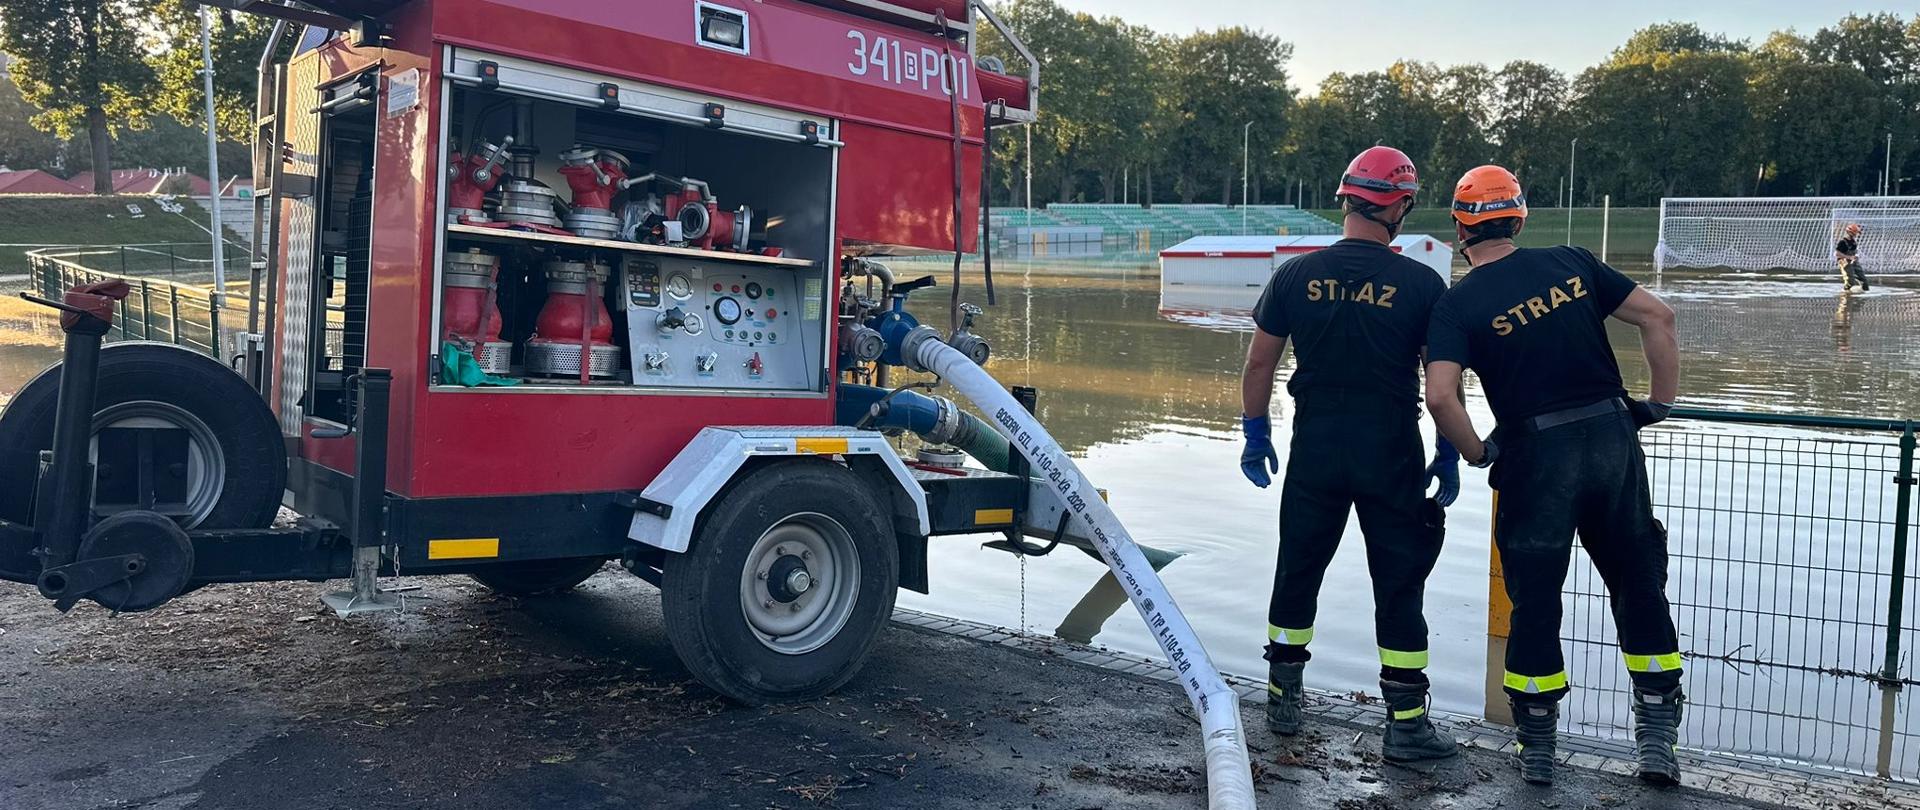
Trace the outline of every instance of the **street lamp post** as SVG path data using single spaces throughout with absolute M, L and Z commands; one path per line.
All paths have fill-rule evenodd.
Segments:
M 218 168 L 215 100 L 214 95 L 214 65 L 211 54 L 209 16 L 205 6 L 198 6 L 201 34 L 207 134 L 206 138 L 209 176 L 209 210 L 212 239 L 212 261 L 214 272 L 216 307 L 224 305 L 226 291 L 224 253 L 224 236 L 220 205 L 221 176 Z M 214 335 L 214 344 L 218 344 L 220 335 Z
M 1566 244 L 1571 246 L 1571 234 L 1573 219 L 1573 210 L 1575 198 L 1575 167 L 1577 159 L 1577 147 L 1579 139 L 1576 137 L 1571 140 L 1567 190 L 1567 219 Z
M 1242 206 L 1242 236 L 1248 233 L 1248 192 L 1250 173 L 1250 133 L 1253 122 L 1246 122 L 1243 132 L 1243 173 Z
M 1885 163 L 1883 171 L 1882 196 L 1889 195 L 1893 180 L 1893 175 L 1891 169 L 1891 147 L 1892 133 L 1890 132 L 1886 135 Z

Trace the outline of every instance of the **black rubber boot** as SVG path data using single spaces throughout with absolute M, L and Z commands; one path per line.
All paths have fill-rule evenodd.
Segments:
M 1639 766 L 1638 775 L 1642 780 L 1654 785 L 1673 786 L 1680 782 L 1680 769 L 1675 748 L 1683 712 L 1684 698 L 1682 690 L 1677 687 L 1666 692 L 1636 688 L 1633 695 L 1634 730 Z
M 1303 700 L 1303 681 L 1305 662 L 1290 663 L 1272 662 L 1270 666 L 1267 709 L 1266 715 L 1268 728 L 1275 733 L 1284 736 L 1294 736 L 1300 731 Z
M 1526 782 L 1536 785 L 1552 785 L 1554 777 L 1558 712 L 1557 703 L 1512 701 L 1512 708 L 1517 728 L 1514 760 Z
M 1390 716 L 1383 740 L 1382 755 L 1386 760 L 1402 762 L 1447 758 L 1458 754 L 1458 747 L 1455 741 L 1443 736 L 1435 729 L 1428 712 L 1429 685 L 1382 680 L 1381 687 Z

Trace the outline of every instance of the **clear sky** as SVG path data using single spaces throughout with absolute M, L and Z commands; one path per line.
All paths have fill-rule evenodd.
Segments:
M 1103 16 L 1116 16 L 1166 33 L 1183 33 L 1238 24 L 1261 29 L 1295 45 L 1290 71 L 1296 87 L 1313 88 L 1329 73 L 1379 70 L 1402 58 L 1448 64 L 1480 62 L 1496 66 L 1516 58 L 1543 62 L 1571 74 L 1602 60 L 1635 30 L 1653 22 L 1680 20 L 1695 22 L 1707 31 L 1758 41 L 1773 31 L 1790 27 L 1807 34 L 1850 13 L 1893 12 L 1909 17 L 1920 11 L 1920 0 L 1691 0 L 1687 2 L 1644 0 L 1592 0 L 1527 3 L 1467 3 L 1456 0 L 1103 0 L 1059 0 L 1067 8 Z

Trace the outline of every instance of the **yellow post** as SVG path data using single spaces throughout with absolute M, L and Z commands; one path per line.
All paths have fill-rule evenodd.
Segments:
M 1510 632 L 1512 606 L 1505 589 L 1503 568 L 1497 545 L 1490 538 L 1489 603 L 1483 716 L 1490 721 L 1507 725 L 1514 724 L 1510 705 L 1504 690 L 1505 659 Z M 1498 514 L 1498 492 L 1494 490 L 1492 500 L 1492 522 L 1497 528 Z

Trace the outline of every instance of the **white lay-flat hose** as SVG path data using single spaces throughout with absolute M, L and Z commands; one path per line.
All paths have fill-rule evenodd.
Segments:
M 1250 763 L 1236 693 L 1225 683 L 1164 585 L 1120 521 L 1077 466 L 1036 420 L 987 371 L 931 334 L 928 339 L 906 341 L 917 367 L 936 374 L 988 414 L 987 423 L 1010 440 L 1011 447 L 1029 460 L 1033 476 L 1050 482 L 1069 512 L 1085 524 L 1099 554 L 1120 582 L 1180 678 L 1180 683 L 1201 719 L 1210 809 L 1215 810 L 1254 810 L 1255 802 Z

